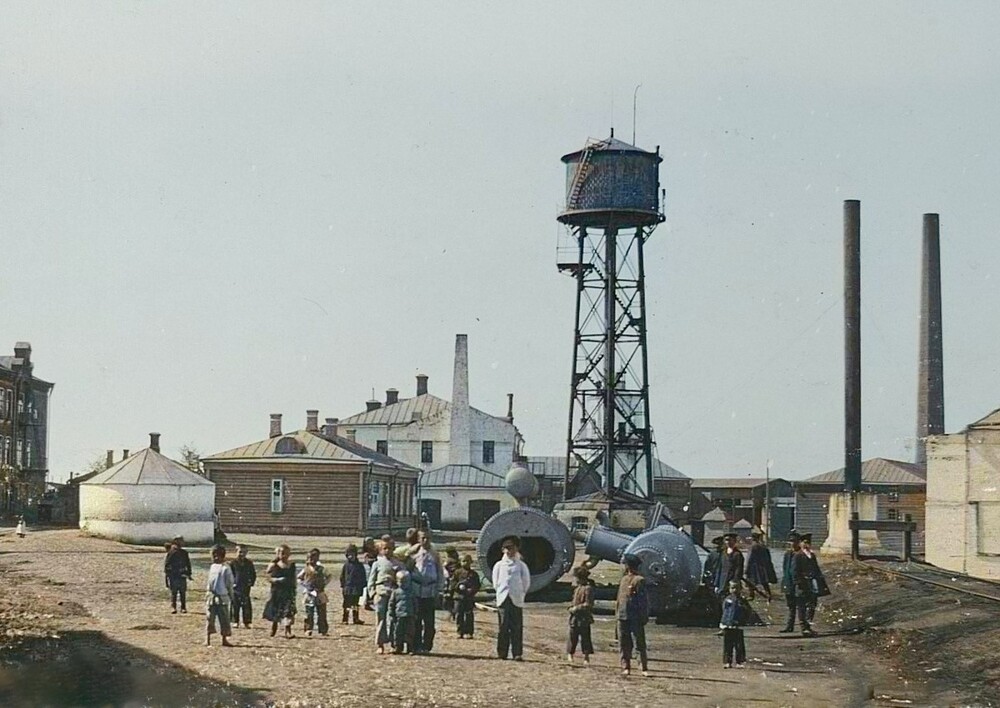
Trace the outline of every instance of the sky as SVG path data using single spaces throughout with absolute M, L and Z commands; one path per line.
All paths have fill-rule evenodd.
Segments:
M 286 430 L 304 427 L 306 408 L 345 418 L 391 387 L 413 396 L 415 373 L 428 373 L 430 392 L 449 398 L 455 333 L 469 334 L 471 403 L 502 416 L 510 391 L 528 455 L 565 453 L 575 284 L 554 267 L 565 176 L 560 156 L 610 132 L 630 142 L 637 85 L 636 142 L 661 152 L 667 218 L 646 244 L 651 413 L 660 458 L 692 477 L 763 475 L 768 459 L 774 475 L 796 480 L 843 466 L 842 200 L 862 200 L 863 455 L 913 459 L 922 213 L 941 213 L 946 426 L 955 431 L 1000 406 L 1000 319 L 989 302 L 1000 260 L 997 238 L 1000 6 L 991 2 L 475 3 L 52 3 L 35 0 L 0 7 L 0 352 L 30 340 L 36 375 L 52 382 L 49 478 L 64 479 L 110 449 L 139 449 L 156 430 L 168 455 L 187 443 L 208 454 L 266 437 L 270 412 L 284 413 Z

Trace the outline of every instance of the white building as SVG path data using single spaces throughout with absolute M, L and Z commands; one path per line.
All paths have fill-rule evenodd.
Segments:
M 502 488 L 503 478 L 514 460 L 521 456 L 524 440 L 513 422 L 512 395 L 508 394 L 507 416 L 494 416 L 471 406 L 469 402 L 468 343 L 466 335 L 460 333 L 456 337 L 452 401 L 445 400 L 428 392 L 428 377 L 417 375 L 416 396 L 402 400 L 395 389 L 386 390 L 386 402 L 369 401 L 365 412 L 338 420 L 328 419 L 327 426 L 335 426 L 336 434 L 424 471 L 419 489 L 421 509 L 433 517 L 440 515 L 441 521 L 454 527 L 469 528 L 468 523 L 479 518 L 482 512 L 469 506 L 473 500 L 499 501 L 501 508 L 514 503 Z
M 927 484 L 925 558 L 929 563 L 951 571 L 962 572 L 977 577 L 1000 580 L 1000 408 L 958 433 L 930 436 L 927 440 Z
M 90 479 L 80 484 L 80 528 L 93 535 L 129 543 L 159 544 L 182 535 L 189 544 L 208 544 L 214 540 L 215 484 L 159 453 L 159 434 L 151 433 L 150 447 L 134 454 Z

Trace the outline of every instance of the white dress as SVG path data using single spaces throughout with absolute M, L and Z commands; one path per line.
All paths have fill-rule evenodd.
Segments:
M 23 537 L 25 534 L 25 525 L 23 520 L 19 520 L 16 529 L 16 535 Z

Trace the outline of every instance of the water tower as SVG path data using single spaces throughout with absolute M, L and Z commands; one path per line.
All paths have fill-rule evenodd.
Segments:
M 617 489 L 650 499 L 653 491 L 652 431 L 649 419 L 648 363 L 643 248 L 648 237 L 664 217 L 660 206 L 659 151 L 649 152 L 615 138 L 613 132 L 607 140 L 589 140 L 583 149 L 561 157 L 566 166 L 566 206 L 557 219 L 568 227 L 569 248 L 559 248 L 558 269 L 576 279 L 575 325 L 565 484 L 564 491 L 568 498 L 570 481 L 582 469 L 592 469 L 599 474 L 603 488 L 610 494 Z

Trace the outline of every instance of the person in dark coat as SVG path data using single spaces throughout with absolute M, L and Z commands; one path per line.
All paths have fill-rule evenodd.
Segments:
M 360 625 L 366 624 L 359 618 L 359 602 L 366 589 L 367 581 L 367 568 L 358 557 L 358 549 L 353 543 L 347 547 L 345 554 L 346 559 L 341 571 L 340 584 L 342 590 L 343 602 L 342 623 L 347 625 L 349 613 L 350 613 L 353 624 Z
M 237 545 L 237 558 L 229 562 L 234 578 L 234 598 L 231 611 L 231 621 L 234 626 L 239 626 L 241 619 L 246 628 L 251 628 L 252 618 L 251 589 L 256 583 L 256 570 L 252 561 L 247 558 L 247 548 L 242 545 Z
M 739 538 L 738 534 L 731 532 L 724 535 L 726 545 L 722 552 L 719 569 L 717 588 L 717 593 L 720 597 L 727 594 L 730 583 L 734 581 L 742 584 L 744 573 L 744 557 L 739 547 Z
M 585 665 L 590 663 L 590 657 L 594 652 L 591 631 L 593 620 L 594 597 L 593 592 L 594 584 L 590 577 L 590 569 L 585 565 L 580 565 L 572 571 L 575 579 L 574 592 L 569 610 L 570 614 L 569 625 L 570 630 L 566 650 L 568 662 L 572 663 L 578 643 L 579 644 Z
M 616 617 L 618 624 L 619 648 L 623 676 L 630 675 L 633 650 L 638 652 L 643 676 L 648 676 L 648 657 L 645 633 L 645 626 L 649 618 L 649 602 L 644 578 L 638 572 L 641 561 L 640 557 L 632 554 L 625 554 L 622 558 L 624 574 L 619 586 L 616 602 Z
M 746 567 L 746 579 L 751 589 L 751 598 L 754 590 L 760 591 L 766 598 L 769 603 L 772 598 L 770 584 L 778 582 L 771 556 L 770 550 L 763 541 L 763 534 L 755 531 L 752 535 L 753 539 Z
M 183 538 L 179 536 L 173 539 L 164 561 L 164 572 L 166 577 L 167 585 L 171 592 L 171 599 L 172 615 L 178 612 L 177 601 L 180 600 L 180 613 L 186 613 L 186 597 L 187 581 L 192 578 L 192 572 L 190 560 L 188 553 L 183 547 Z
M 284 625 L 286 638 L 292 638 L 292 625 L 296 611 L 296 582 L 297 576 L 295 563 L 290 560 L 291 548 L 284 544 L 276 548 L 274 558 L 266 569 L 271 585 L 271 593 L 265 609 L 264 618 L 271 621 L 271 637 L 276 635 L 279 624 Z
M 452 577 L 453 594 L 455 605 L 455 616 L 459 638 L 473 638 L 475 627 L 475 598 L 481 587 L 481 580 L 479 575 L 473 567 L 473 558 L 469 555 L 465 555 L 462 559 L 461 564 Z
M 784 633 L 794 632 L 796 615 L 798 616 L 803 636 L 812 636 L 813 634 L 807 614 L 807 609 L 812 591 L 806 575 L 806 561 L 801 552 L 801 535 L 794 530 L 789 533 L 788 540 L 789 546 L 783 557 L 782 590 L 785 595 L 788 609 L 788 616 L 785 627 L 779 632 Z
M 806 619 L 811 625 L 814 620 L 818 598 L 830 594 L 829 587 L 819 566 L 817 557 L 811 546 L 811 534 L 802 534 L 801 543 L 801 552 L 804 557 L 804 574 L 808 581 L 810 590 L 809 599 L 806 605 Z
M 724 656 L 723 667 L 729 669 L 735 664 L 738 668 L 742 668 L 746 661 L 746 651 L 743 627 L 746 623 L 751 614 L 750 609 L 740 592 L 741 584 L 733 580 L 729 587 L 729 593 L 724 600 L 720 625 L 723 632 L 723 648 Z
M 711 589 L 714 594 L 718 585 L 718 572 L 724 545 L 724 540 L 722 535 L 714 537 L 711 541 L 712 549 L 708 551 L 704 565 L 702 577 L 702 583 Z

